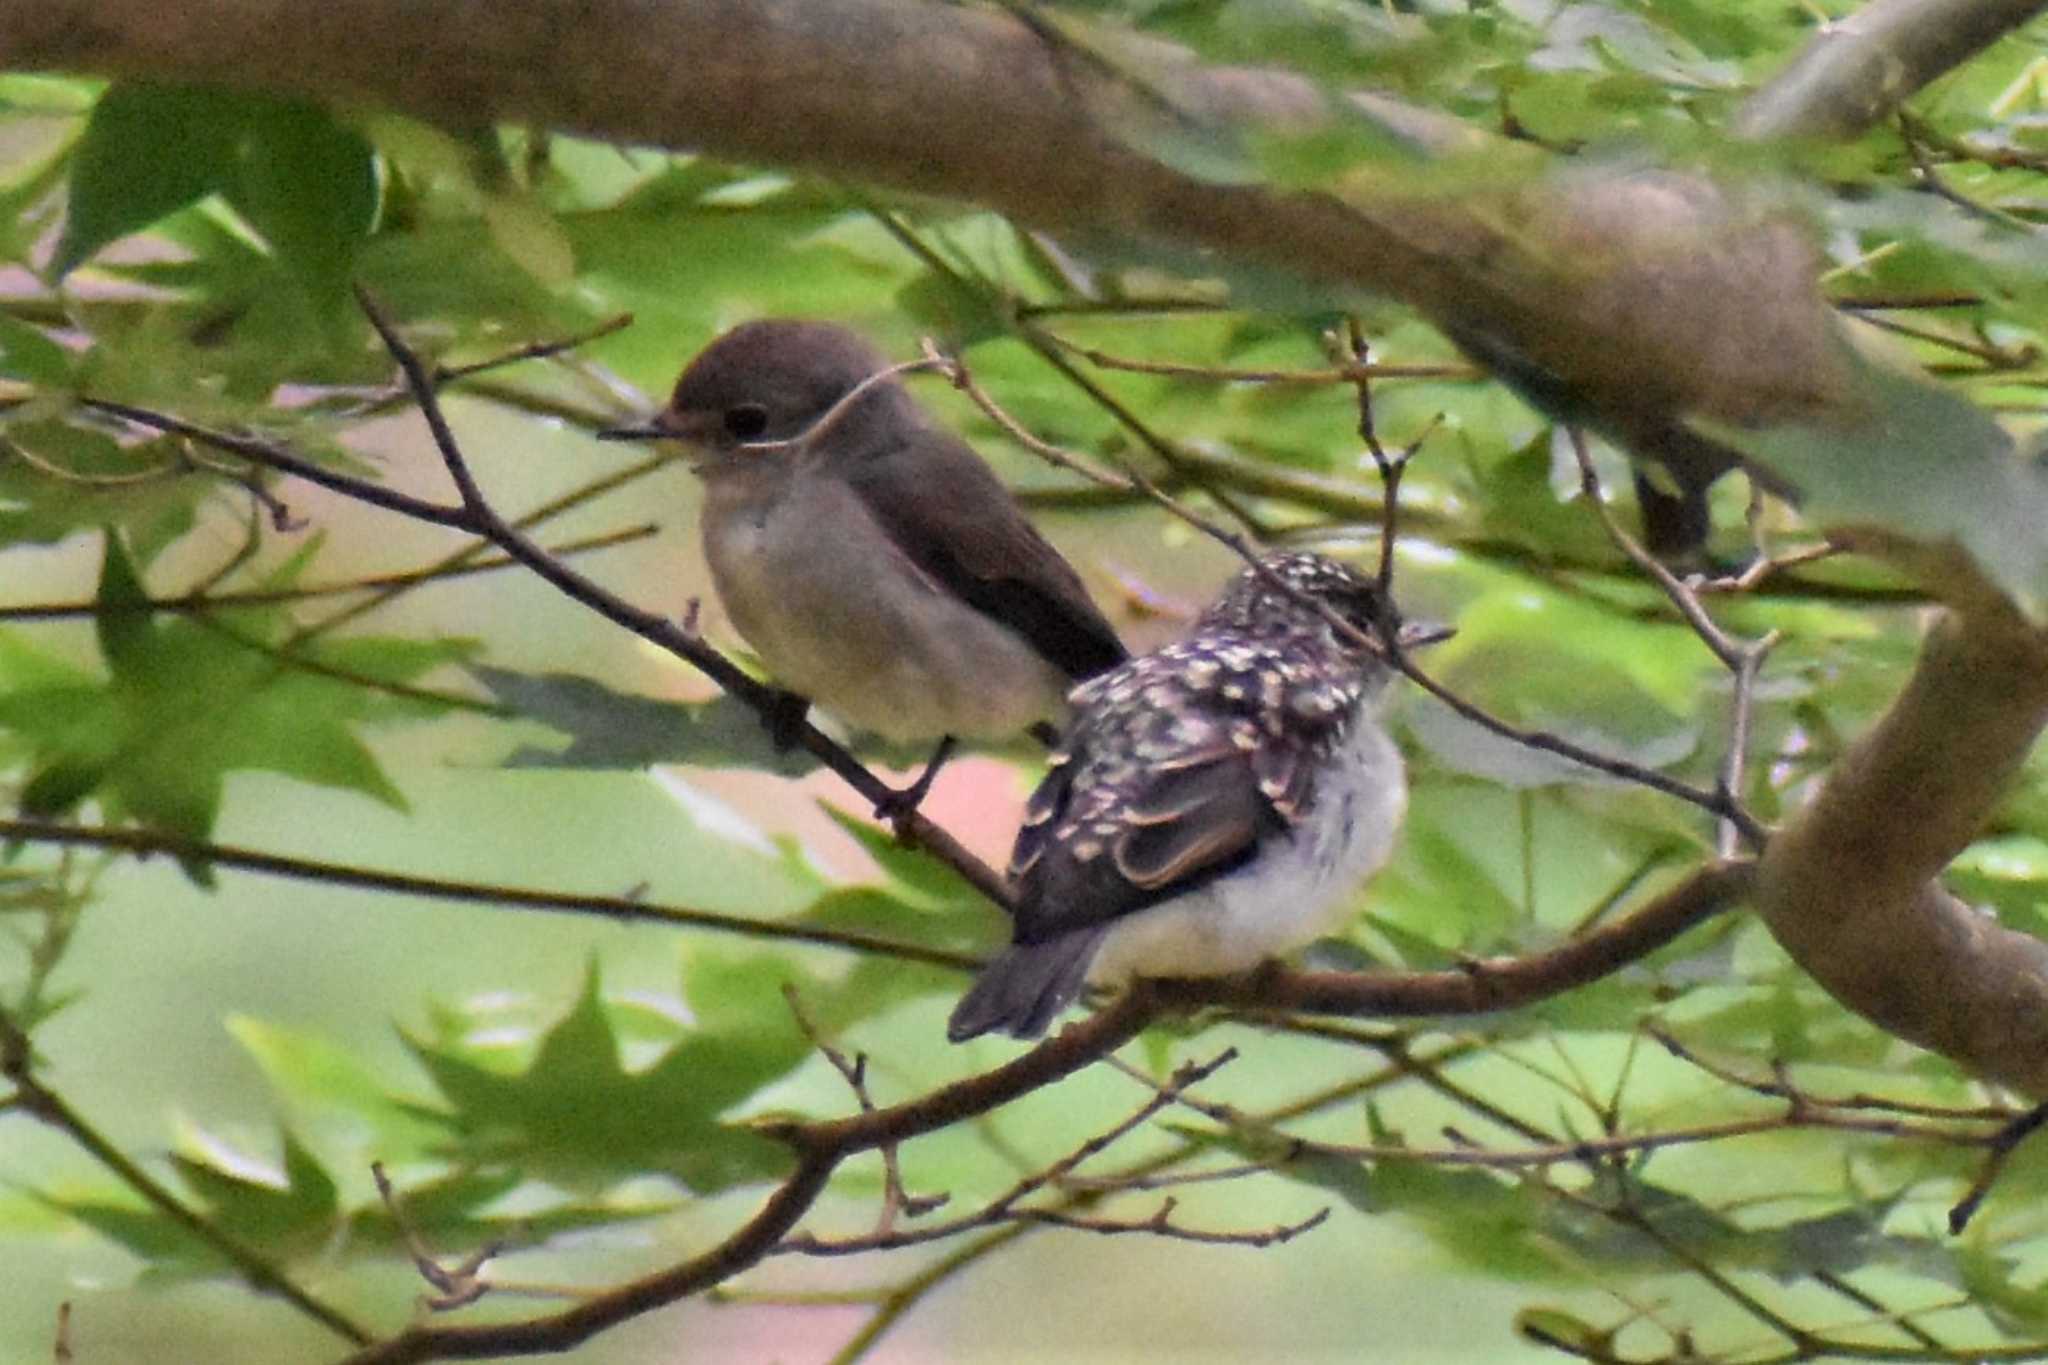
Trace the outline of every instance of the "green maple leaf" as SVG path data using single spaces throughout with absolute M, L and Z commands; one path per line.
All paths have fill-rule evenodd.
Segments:
M 167 617 L 150 609 L 141 579 L 119 536 L 108 532 L 98 595 L 97 638 L 108 675 L 102 678 L 60 666 L 44 667 L 36 683 L 0 697 L 0 726 L 26 742 L 33 756 L 21 808 L 30 815 L 60 816 L 92 797 L 114 818 L 127 818 L 189 838 L 205 838 L 213 827 L 228 772 L 263 769 L 325 786 L 354 790 L 399 809 L 404 801 L 354 731 L 363 722 L 437 714 L 447 704 L 386 690 L 470 653 L 465 642 L 420 642 L 364 637 L 331 641 L 288 655 L 279 652 L 291 624 L 284 610 L 273 606 L 235 608 L 203 616 Z M 264 587 L 288 586 L 312 552 L 311 546 L 265 582 Z M 204 868 L 190 865 L 187 870 L 204 881 Z
M 567 1189 L 588 1188 L 647 1173 L 669 1174 L 700 1194 L 782 1175 L 791 1159 L 785 1147 L 721 1116 L 806 1062 L 815 1049 L 794 1022 L 778 987 L 806 975 L 786 955 L 758 952 L 724 956 L 706 952 L 695 955 L 687 982 L 693 1022 L 677 1028 L 673 1044 L 651 1066 L 629 1071 L 593 963 L 574 1007 L 542 1034 L 527 1066 L 514 1073 L 484 1064 L 477 1051 L 460 1042 L 406 1038 L 449 1106 L 446 1110 L 420 1110 L 448 1126 L 459 1158 L 481 1165 L 502 1162 Z M 802 979 L 805 1014 L 829 1034 L 932 988 L 942 974 L 909 963 L 863 961 L 835 980 Z

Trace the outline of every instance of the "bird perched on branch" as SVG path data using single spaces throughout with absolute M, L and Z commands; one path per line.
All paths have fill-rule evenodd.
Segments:
M 1619 445 L 1637 461 L 1634 482 L 1645 546 L 1659 559 L 1674 564 L 1703 563 L 1712 529 L 1708 499 L 1710 486 L 1727 473 L 1740 468 L 1759 489 L 1796 504 L 1797 492 L 1785 479 L 1723 444 L 1692 430 L 1677 416 L 1651 407 L 1639 412 L 1599 409 L 1572 386 L 1505 343 L 1474 331 L 1446 325 L 1447 334 L 1525 401 L 1558 422 L 1596 430 Z M 1660 468 L 1662 479 L 1644 471 L 1645 463 Z
M 665 409 L 645 425 L 601 432 L 608 439 L 677 439 L 687 443 L 706 489 L 701 512 L 702 542 L 717 591 L 733 623 L 779 684 L 861 729 L 897 741 L 940 739 L 941 747 L 904 802 L 921 797 L 955 737 L 1000 739 L 1059 720 L 1071 685 L 1124 661 L 1125 650 L 1070 565 L 1033 527 L 1007 489 L 964 441 L 937 425 L 899 384 L 889 363 L 861 338 L 833 324 L 767 319 L 739 326 L 714 340 L 684 370 Z M 785 725 L 804 714 L 800 700 Z
M 1014 943 L 985 970 L 950 1016 L 948 1035 L 957 1042 L 994 1030 L 1035 1037 L 1087 982 L 1118 985 L 1133 977 L 1209 976 L 1239 973 L 1330 930 L 1358 888 L 1387 861 L 1406 810 L 1403 759 L 1376 717 L 1392 673 L 1374 634 L 1391 618 L 1373 581 L 1331 558 L 1296 552 L 1272 556 L 1239 574 L 1184 638 L 1088 682 L 1074 691 L 1075 717 L 1027 809 L 1009 870 L 1015 897 Z M 1409 627 L 1403 642 L 1424 643 L 1447 633 Z M 1357 632 L 1339 630 L 1324 610 Z

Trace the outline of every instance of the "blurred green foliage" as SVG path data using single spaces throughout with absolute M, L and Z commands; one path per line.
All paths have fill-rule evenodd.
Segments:
M 1709 786 L 1729 735 L 1729 680 L 1599 531 L 1551 429 L 1406 312 L 1155 255 L 1049 242 L 972 208 L 876 199 L 834 183 L 509 129 L 452 134 L 394 116 L 215 91 L 0 75 L 0 565 L 0 770 L 21 813 L 205 839 L 250 829 L 337 864 L 399 856 L 423 874 L 658 894 L 752 918 L 966 952 L 1000 931 L 957 876 L 854 819 L 806 817 L 822 787 L 752 785 L 746 812 L 702 794 L 666 806 L 657 837 L 577 823 L 643 796 L 648 762 L 797 772 L 723 703 L 649 696 L 685 688 L 622 642 L 554 645 L 533 591 L 436 583 L 326 591 L 462 548 L 388 536 L 389 518 L 91 414 L 79 397 L 147 405 L 432 493 L 432 458 L 392 433 L 391 367 L 349 294 L 361 283 L 433 362 L 453 367 L 634 315 L 588 347 L 452 384 L 460 425 L 511 422 L 528 437 L 469 451 L 510 515 L 605 478 L 611 456 L 555 437 L 644 412 L 686 355 L 733 321 L 784 312 L 842 319 L 903 358 L 929 333 L 1034 433 L 1106 460 L 1135 460 L 1213 516 L 1247 508 L 1270 534 L 1370 553 L 1381 513 L 1352 388 L 1094 366 L 1077 352 L 1236 371 L 1326 368 L 1330 330 L 1355 314 L 1380 361 L 1454 369 L 1377 386 L 1374 418 L 1390 446 L 1433 430 L 1405 486 L 1404 602 L 1461 630 L 1429 660 L 1444 683 L 1501 715 Z M 292 979 L 325 981 L 306 1017 L 259 1017 L 240 1002 L 262 964 L 124 978 L 113 964 L 167 950 L 148 927 L 237 880 L 197 851 L 169 881 L 30 841 L 0 871 L 0 1009 L 32 1032 L 46 1085 L 148 1104 L 99 1117 L 204 1219 L 278 1267 L 396 1326 L 413 1285 L 407 1235 L 456 1256 L 499 1240 L 585 1286 L 646 1270 L 640 1228 L 675 1260 L 704 1246 L 788 1163 L 748 1114 L 847 1112 L 854 1100 L 792 1016 L 786 986 L 824 1037 L 867 1052 L 887 1103 L 1008 1056 L 997 1044 L 948 1049 L 938 1021 L 964 976 L 923 963 L 676 931 L 660 967 L 626 970 L 610 929 L 449 910 L 432 954 L 313 916 Z M 1300 1277 L 1332 1264 L 1394 1286 L 1415 1269 L 1477 1277 L 1523 1309 L 1460 1325 L 1374 1317 L 1377 1359 L 1454 1358 L 1453 1341 L 1597 1359 L 1786 1359 L 1732 1282 L 1812 1333 L 1955 1355 L 2042 1337 L 2043 1159 L 2024 1148 L 1962 1239 L 1940 1231 L 1981 1160 L 1908 1110 L 1894 1133 L 1786 1126 L 1598 1160 L 1490 1171 L 1403 1160 L 1398 1149 L 1575 1141 L 1781 1116 L 1774 1066 L 1814 1093 L 1968 1109 L 1980 1088 L 1844 1013 L 1748 924 L 1717 924 L 1589 988 L 1508 1017 L 1346 1028 L 1322 1040 L 1227 1024 L 1156 1032 L 1131 1054 L 1158 1074 L 1231 1041 L 1250 1055 L 1201 1090 L 1244 1118 L 1233 1132 L 1179 1113 L 1086 1169 L 1273 1164 L 1255 1181 L 1185 1192 L 1177 1223 L 1262 1229 L 1331 1204 L 1330 1223 L 1262 1256 Z M 1362 82 L 1563 155 L 1613 151 L 1774 181 L 1827 247 L 1830 291 L 1948 386 L 1933 420 L 2036 442 L 2042 422 L 2042 39 L 2013 37 L 1915 99 L 1912 119 L 1836 148 L 1730 148 L 1716 134 L 1739 97 L 1811 35 L 1814 15 L 1787 3 L 1368 5 L 1322 0 L 1106 0 L 1066 10 L 1074 36 L 1124 30 L 1177 40 L 1216 60 L 1289 65 L 1334 91 Z M 1714 830 L 1695 810 L 1513 747 L 1419 701 L 1403 713 L 1416 794 L 1404 848 L 1327 962 L 1424 967 L 1545 946 L 1609 902 L 1664 885 L 1711 850 Z M 1786 633 L 1756 693 L 1745 800 L 1769 820 L 1879 711 L 1912 661 L 1914 598 L 1875 565 L 1840 559 L 1711 603 L 1731 630 Z M 1017 451 L 958 395 L 919 389 L 1039 506 L 1135 639 L 1157 639 L 1220 575 L 1220 560 L 1142 502 L 1105 497 Z M 220 1255 L 78 1149 L 1 1160 L 0 1230 L 58 1257 L 83 1227 L 127 1253 L 115 1279 L 194 1283 L 228 1275 Z M 905 1184 L 969 1210 L 1118 1120 L 1143 1094 L 1087 1075 L 902 1151 Z M 1148 123 L 1113 130 L 1135 148 L 1219 178 L 1317 189 L 1363 175 L 1414 185 L 1432 169 L 1363 114 L 1319 136 L 1222 145 Z M 1952 882 L 2007 923 L 2039 932 L 2048 888 L 2048 773 L 2037 760 Z M 1952 468 L 1820 467 L 1823 502 L 1915 529 L 1965 518 L 2010 457 L 1980 446 Z M 1022 1337 L 953 1359 L 1140 1350 L 1147 1336 L 1064 1308 L 1086 1289 L 1041 1265 Z M 261 1078 L 220 1122 L 125 1015 L 229 1033 Z M 1236 1357 L 1290 1341 L 1287 1312 L 1236 1298 L 1245 1259 L 1202 1260 L 1203 1295 L 1238 1303 Z M 664 481 L 540 528 L 625 526 L 653 499 L 687 541 L 688 492 Z M 819 1223 L 859 1232 L 882 1195 L 878 1164 L 841 1171 Z M 1135 1288 L 1183 1248 L 1125 1237 L 1092 1249 Z M 1033 759 L 976 776 L 971 804 L 1005 828 Z M 506 803 L 469 841 L 445 779 L 451 764 Z M 42 1353 L 54 1301 L 6 1304 L 13 1353 Z M 627 556 L 626 591 L 668 609 L 674 563 Z M 1748 553 L 1740 487 L 1717 489 L 1718 555 Z M 1285 1157 L 1294 1136 L 1387 1148 L 1376 1161 Z M 2048 541 L 2020 517 L 1996 529 L 2025 576 Z M 399 1183 L 405 1227 L 366 1180 L 374 1159 Z M 295 914 L 288 883 L 258 883 L 268 919 Z M 803 1288 L 810 1264 L 778 1260 L 760 1285 Z M 1646 1020 L 1687 1041 L 1701 1065 L 1645 1041 Z M 248 1294 L 218 1310 L 255 1319 L 289 1310 Z M 1797 519 L 1773 509 L 1768 544 L 1798 543 Z M 1153 458 L 1153 433 L 1191 453 L 1178 471 Z M 1157 1196 L 1126 1195 L 1106 1207 L 1142 1219 Z M 365 1053 L 388 1012 L 412 1022 Z M 913 1273 L 876 1257 L 868 1284 Z

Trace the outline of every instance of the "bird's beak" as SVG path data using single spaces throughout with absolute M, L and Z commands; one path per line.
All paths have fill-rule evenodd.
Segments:
M 662 426 L 662 417 L 658 416 L 643 423 L 619 426 L 601 429 L 595 433 L 596 439 L 611 441 L 646 441 L 672 438 L 677 434 Z
M 700 446 L 712 444 L 720 433 L 720 415 L 715 412 L 700 410 L 679 411 L 670 406 L 657 412 L 642 422 L 603 429 L 596 433 L 598 439 L 620 441 L 677 440 Z
M 668 407 L 642 422 L 602 429 L 595 433 L 598 440 L 627 442 L 678 441 L 684 444 L 688 463 L 693 470 L 701 474 L 718 462 L 715 439 L 719 426 L 718 414 L 703 412 L 680 412 Z
M 1456 633 L 1454 628 L 1444 623 L 1425 621 L 1403 621 L 1397 630 L 1397 639 L 1400 647 L 1403 651 L 1435 644 L 1452 638 Z

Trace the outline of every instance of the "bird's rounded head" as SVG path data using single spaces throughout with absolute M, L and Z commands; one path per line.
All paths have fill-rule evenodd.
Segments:
M 895 429 L 917 420 L 915 407 L 888 371 L 890 362 L 858 335 L 832 324 L 792 319 L 770 319 L 742 324 L 718 337 L 692 360 L 678 379 L 669 403 L 652 425 L 661 434 L 686 441 L 715 458 L 810 446 L 823 450 L 861 448 L 868 433 Z
M 1327 631 L 1331 629 L 1317 608 L 1322 606 L 1369 638 L 1373 638 L 1386 608 L 1377 582 L 1346 563 L 1312 552 L 1292 552 L 1263 556 L 1258 567 L 1243 569 L 1202 617 L 1203 625 L 1221 625 L 1254 636 Z

